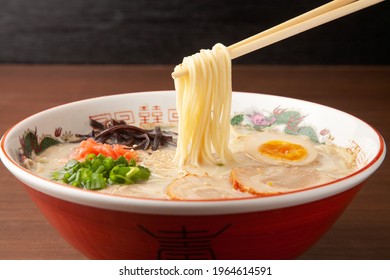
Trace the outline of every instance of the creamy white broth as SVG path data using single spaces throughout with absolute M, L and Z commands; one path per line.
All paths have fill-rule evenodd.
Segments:
M 320 184 L 326 183 L 345 176 L 356 170 L 355 159 L 346 149 L 331 145 L 314 145 L 317 155 L 314 161 L 306 165 L 289 167 L 284 164 L 271 164 L 258 161 L 247 155 L 245 146 L 248 137 L 252 136 L 261 137 L 261 132 L 250 131 L 245 134 L 232 132 L 229 146 L 236 160 L 223 165 L 209 164 L 203 164 L 199 167 L 187 166 L 179 167 L 174 158 L 176 150 L 173 146 L 163 147 L 156 151 L 138 151 L 139 159 L 138 164 L 150 168 L 151 176 L 148 182 L 130 185 L 112 185 L 97 192 L 137 197 L 171 199 L 188 199 L 192 200 L 203 199 L 226 199 L 255 196 L 257 194 L 242 188 L 234 189 L 231 179 L 232 168 L 244 168 L 242 175 L 246 175 L 246 167 L 257 167 L 260 171 L 253 175 L 253 170 L 248 173 L 250 178 L 244 178 L 243 182 L 256 185 L 259 179 L 264 181 L 260 187 L 271 194 L 281 192 L 288 186 L 294 190 L 304 189 Z M 54 171 L 61 170 L 79 144 L 67 143 L 51 147 L 33 159 L 34 163 L 31 168 L 37 175 L 50 179 Z M 314 181 L 310 181 L 314 171 L 317 177 Z M 291 176 L 297 174 L 301 171 L 301 176 Z M 279 174 L 276 179 L 275 174 Z

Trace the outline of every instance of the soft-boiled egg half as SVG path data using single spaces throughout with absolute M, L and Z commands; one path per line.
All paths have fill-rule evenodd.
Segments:
M 244 144 L 244 149 L 246 154 L 253 159 L 257 161 L 278 165 L 279 164 L 296 165 L 305 165 L 315 160 L 317 156 L 317 151 L 313 143 L 308 137 L 291 135 L 272 132 L 261 132 L 263 133 L 258 133 L 248 136 Z

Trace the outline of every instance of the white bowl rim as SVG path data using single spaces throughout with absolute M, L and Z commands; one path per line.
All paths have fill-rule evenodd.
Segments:
M 352 115 L 325 105 L 294 98 L 250 92 L 234 92 L 234 94 L 253 94 L 292 100 L 325 107 L 329 109 L 335 110 L 354 118 L 370 127 L 377 135 L 380 145 L 379 151 L 367 165 L 348 176 L 320 186 L 302 191 L 275 196 L 256 198 L 258 197 L 232 199 L 232 200 L 186 201 L 176 201 L 160 199 L 132 197 L 113 195 L 80 189 L 65 185 L 37 176 L 30 171 L 20 166 L 6 151 L 5 143 L 8 135 L 15 129 L 26 121 L 48 111 L 55 110 L 80 102 L 90 102 L 96 99 L 103 99 L 126 95 L 143 94 L 158 94 L 175 91 L 168 90 L 166 91 L 154 91 L 136 92 L 103 96 L 68 103 L 45 110 L 25 118 L 7 130 L 1 139 L 0 146 L 0 158 L 9 171 L 24 184 L 38 191 L 65 201 L 98 208 L 127 212 L 148 214 L 190 216 L 209 215 L 236 214 L 277 209 L 299 205 L 327 198 L 345 191 L 363 182 L 378 169 L 385 157 L 386 151 L 386 146 L 383 138 L 377 130 L 365 122 Z

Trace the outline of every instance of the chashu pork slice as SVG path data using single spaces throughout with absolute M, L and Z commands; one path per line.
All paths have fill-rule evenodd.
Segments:
M 276 166 L 261 166 L 237 167 L 232 169 L 231 174 L 231 181 L 235 189 L 255 195 L 260 196 L 268 196 L 297 191 L 321 185 L 334 180 L 330 177 L 317 171 L 316 169 L 308 167 L 275 165 Z

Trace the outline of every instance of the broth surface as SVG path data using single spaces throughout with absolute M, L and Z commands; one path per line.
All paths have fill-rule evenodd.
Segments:
M 249 131 L 244 134 L 235 132 L 231 133 L 229 146 L 236 160 L 225 164 L 203 164 L 199 167 L 191 166 L 179 167 L 175 159 L 176 148 L 172 146 L 162 147 L 156 151 L 137 151 L 139 156 L 139 164 L 149 168 L 151 172 L 151 176 L 148 182 L 130 185 L 111 185 L 98 192 L 137 197 L 168 199 L 187 199 L 191 200 L 206 199 L 225 199 L 247 197 L 259 195 L 256 189 L 260 188 L 272 194 L 282 193 L 286 190 L 292 191 L 309 188 L 319 184 L 323 184 L 348 175 L 356 170 L 355 158 L 346 149 L 329 144 L 322 144 L 314 145 L 316 157 L 312 162 L 302 165 L 290 165 L 282 163 L 272 163 L 259 161 L 248 153 L 248 137 L 263 137 L 265 132 Z M 37 175 L 51 179 L 52 173 L 63 168 L 79 144 L 67 143 L 51 147 L 33 159 L 34 163 L 31 168 Z M 241 179 L 239 187 L 232 183 L 232 177 Z

